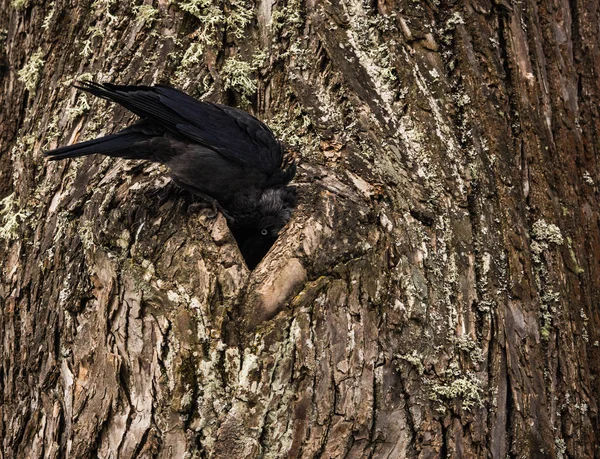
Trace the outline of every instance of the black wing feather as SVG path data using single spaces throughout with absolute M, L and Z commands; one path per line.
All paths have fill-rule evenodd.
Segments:
M 243 164 L 255 167 L 264 172 L 271 173 L 281 166 L 283 158 L 283 150 L 281 145 L 276 139 L 271 130 L 262 122 L 245 112 L 231 107 L 199 101 L 178 90 L 164 86 L 157 86 L 157 90 L 160 94 L 160 101 L 172 110 L 182 115 L 187 122 L 177 126 L 178 130 L 185 133 L 188 137 L 215 149 L 220 153 Z
M 165 86 L 121 86 L 108 83 L 102 84 L 90 82 L 80 82 L 78 87 L 98 97 L 116 102 L 141 117 L 154 122 L 177 136 L 183 136 L 207 147 L 227 158 L 247 167 L 252 167 L 270 175 L 276 172 L 281 166 L 283 159 L 283 149 L 267 126 L 247 113 L 230 107 L 199 101 L 178 90 Z

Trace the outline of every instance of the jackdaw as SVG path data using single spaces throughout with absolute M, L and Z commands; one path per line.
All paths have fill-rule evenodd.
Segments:
M 265 124 L 244 111 L 223 105 L 200 101 L 168 86 L 125 86 L 106 83 L 80 82 L 75 87 L 101 98 L 115 102 L 141 117 L 141 121 L 111 135 L 53 150 L 46 153 L 51 161 L 94 154 L 156 162 L 168 165 L 172 179 L 179 186 L 204 199 L 210 199 L 224 214 L 248 267 L 253 269 L 273 245 L 280 231 L 290 219 L 297 202 L 296 189 L 288 185 L 296 173 L 295 162 L 285 157 L 283 146 Z

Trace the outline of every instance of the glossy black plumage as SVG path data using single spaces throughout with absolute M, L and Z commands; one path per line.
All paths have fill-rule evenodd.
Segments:
M 245 112 L 231 107 L 199 101 L 175 89 L 164 86 L 124 86 L 81 82 L 77 87 L 98 97 L 116 102 L 143 118 L 140 122 L 112 135 L 56 149 L 46 153 L 51 161 L 94 154 L 153 161 L 165 164 L 170 168 L 171 176 L 178 185 L 201 197 L 215 199 L 222 208 L 248 266 L 252 269 L 266 253 L 276 239 L 279 232 L 289 220 L 296 203 L 295 188 L 287 186 L 294 176 L 296 169 L 294 163 L 285 161 L 283 148 L 266 125 Z

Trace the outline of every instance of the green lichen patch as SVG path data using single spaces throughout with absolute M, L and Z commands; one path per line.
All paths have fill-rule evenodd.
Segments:
M 115 4 L 116 0 L 95 0 L 91 6 L 91 10 L 95 11 L 101 14 L 101 16 L 107 19 L 111 23 L 116 23 L 118 20 L 117 16 L 113 15 L 110 11 L 111 7 Z
M 203 56 L 204 47 L 201 42 L 194 42 L 189 45 L 184 54 L 180 64 L 182 69 L 185 69 L 200 62 Z
M 54 1 L 53 1 L 48 5 L 49 11 L 45 17 L 42 24 L 42 29 L 47 30 L 49 27 L 56 10 Z
M 583 274 L 585 271 L 580 265 L 577 259 L 575 251 L 574 251 L 572 243 L 573 243 L 572 239 L 569 237 L 567 237 L 567 242 L 568 248 L 572 263 L 573 263 L 573 268 L 576 274 Z
M 422 361 L 422 356 L 419 355 L 415 349 L 411 354 L 406 354 L 399 356 L 399 358 L 408 362 L 414 366 L 419 375 L 423 375 L 425 370 Z
M 225 61 L 222 70 L 224 89 L 231 89 L 246 97 L 253 95 L 257 89 L 256 83 L 251 74 L 256 70 L 251 63 L 231 57 Z
M 67 112 L 69 119 L 73 120 L 88 112 L 90 108 L 86 94 L 80 94 L 77 104 L 73 107 L 69 108 Z
M 431 389 L 430 399 L 442 402 L 446 401 L 459 400 L 463 409 L 469 411 L 476 405 L 483 406 L 483 389 L 480 380 L 471 372 L 464 374 L 455 375 L 453 379 L 441 384 L 434 384 Z
M 229 11 L 223 11 L 221 3 L 210 0 L 183 0 L 176 3 L 181 9 L 197 18 L 200 22 L 200 27 L 196 34 L 200 42 L 204 45 L 214 45 L 217 34 L 224 32 L 229 33 L 239 40 L 245 36 L 245 29 L 252 21 L 254 17 L 254 8 L 253 4 L 246 0 L 231 0 L 229 3 Z
M 15 198 L 14 193 L 12 193 L 0 201 L 0 215 L 1 219 L 0 234 L 0 238 L 6 241 L 10 241 L 18 239 L 20 225 L 30 216 L 31 212 L 25 209 L 21 208 Z
M 104 29 L 99 26 L 95 26 L 89 28 L 88 32 L 89 36 L 83 43 L 83 47 L 79 54 L 84 57 L 88 57 L 93 54 L 92 48 L 93 40 L 98 37 L 103 38 L 105 34 Z
M 94 75 L 90 73 L 83 73 L 76 78 L 77 81 L 93 81 L 94 77 Z
M 582 336 L 582 338 L 586 343 L 590 341 L 589 340 L 588 327 L 589 319 L 585 312 L 583 308 L 581 308 L 580 311 L 580 316 L 582 321 L 582 325 L 583 325 L 581 330 Z
M 30 0 L 11 0 L 11 6 L 17 10 L 21 10 L 26 8 L 29 6 L 30 2 Z
M 540 336 L 543 341 L 547 341 L 553 328 L 553 318 L 557 311 L 556 305 L 558 304 L 560 297 L 560 293 L 549 291 L 541 297 L 540 310 Z
M 468 354 L 471 360 L 475 364 L 482 363 L 485 359 L 483 352 L 481 348 L 478 343 L 468 336 L 460 336 L 455 339 L 455 344 L 456 348 Z
M 378 18 L 379 15 L 375 15 L 372 7 L 360 2 L 354 2 L 348 10 L 348 15 L 351 27 L 347 30 L 348 43 L 356 56 L 357 62 L 366 71 L 382 100 L 388 113 L 394 113 L 392 106 L 396 93 L 397 77 L 397 70 L 394 64 L 394 56 L 398 53 L 397 42 L 392 39 L 387 39 L 382 31 L 389 27 L 394 28 L 393 21 Z
M 252 4 L 245 0 L 230 0 L 231 11 L 226 15 L 225 24 L 226 30 L 238 39 L 244 38 L 245 34 L 244 32 L 246 27 L 251 23 L 254 17 L 254 9 Z
M 560 245 L 564 244 L 564 239 L 559 228 L 556 225 L 547 223 L 544 219 L 540 219 L 533 224 L 531 234 L 533 238 L 539 242 Z
M 32 95 L 35 94 L 38 83 L 41 75 L 41 71 L 45 62 L 42 58 L 43 53 L 39 50 L 33 54 L 23 68 L 18 72 L 19 80 L 24 83 L 26 88 Z
M 559 459 L 564 459 L 566 456 L 566 445 L 565 441 L 561 438 L 556 438 L 555 440 L 556 452 L 556 458 Z
M 286 144 L 294 148 L 318 148 L 319 138 L 313 138 L 309 134 L 312 124 L 312 120 L 301 108 L 297 106 L 289 113 L 280 113 L 271 118 L 267 123 L 277 138 L 281 139 Z
M 18 137 L 16 142 L 10 153 L 12 161 L 17 161 L 27 156 L 33 154 L 37 140 L 37 134 L 33 133 L 28 133 L 30 134 L 25 134 Z M 18 180 L 18 172 L 15 172 L 15 180 Z
M 273 13 L 271 18 L 272 26 L 275 31 L 280 33 L 284 36 L 289 36 L 299 27 L 304 23 L 302 16 L 302 2 L 299 0 L 292 0 L 287 2 L 287 5 L 281 8 L 277 8 Z
M 175 40 L 176 46 L 185 46 L 185 49 L 170 53 L 170 57 L 179 64 L 175 72 L 175 77 L 179 86 L 186 87 L 193 81 L 198 81 L 197 74 L 191 79 L 186 77 L 185 70 L 203 62 L 206 50 L 218 46 L 223 40 L 223 34 L 239 39 L 244 38 L 246 34 L 245 29 L 255 18 L 254 4 L 246 0 L 231 0 L 226 4 L 209 0 L 180 0 L 175 3 L 179 8 L 197 18 L 200 24 L 190 36 L 193 42 L 184 44 L 180 41 Z M 221 73 L 225 89 L 231 89 L 236 91 L 246 98 L 256 92 L 256 83 L 252 75 L 259 65 L 255 60 L 247 62 L 236 57 L 231 57 L 225 61 Z M 203 90 L 206 91 L 210 86 L 206 77 L 202 83 Z
M 153 7 L 152 5 L 148 4 L 138 5 L 133 7 L 133 11 L 139 21 L 143 22 L 146 27 L 151 27 L 156 18 L 158 14 L 158 10 Z
M 268 51 L 263 49 L 258 51 L 252 56 L 251 63 L 252 67 L 256 69 L 263 67 L 268 59 L 269 56 Z
M 94 230 L 93 223 L 89 220 L 84 220 L 78 225 L 77 230 L 78 234 L 83 246 L 87 250 L 89 250 L 96 246 L 94 235 Z
M 438 32 L 440 36 L 442 42 L 447 45 L 451 44 L 453 40 L 455 30 L 461 25 L 465 25 L 465 21 L 463 17 L 459 12 L 455 11 L 452 15 L 442 26 Z
M 208 36 L 211 36 L 218 31 L 219 27 L 224 23 L 224 16 L 221 8 L 210 0 L 186 0 L 177 2 L 177 5 L 184 11 L 194 16 L 199 19 Z

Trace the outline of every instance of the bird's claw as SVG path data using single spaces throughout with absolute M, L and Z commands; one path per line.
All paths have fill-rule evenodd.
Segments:
M 218 201 L 207 196 L 201 201 L 195 202 L 191 204 L 188 208 L 188 213 L 193 213 L 199 210 L 204 209 L 211 208 L 213 211 L 213 213 L 206 216 L 211 219 L 216 219 L 220 213 L 224 216 L 230 226 L 233 222 L 233 219 L 228 213 L 218 202 Z

